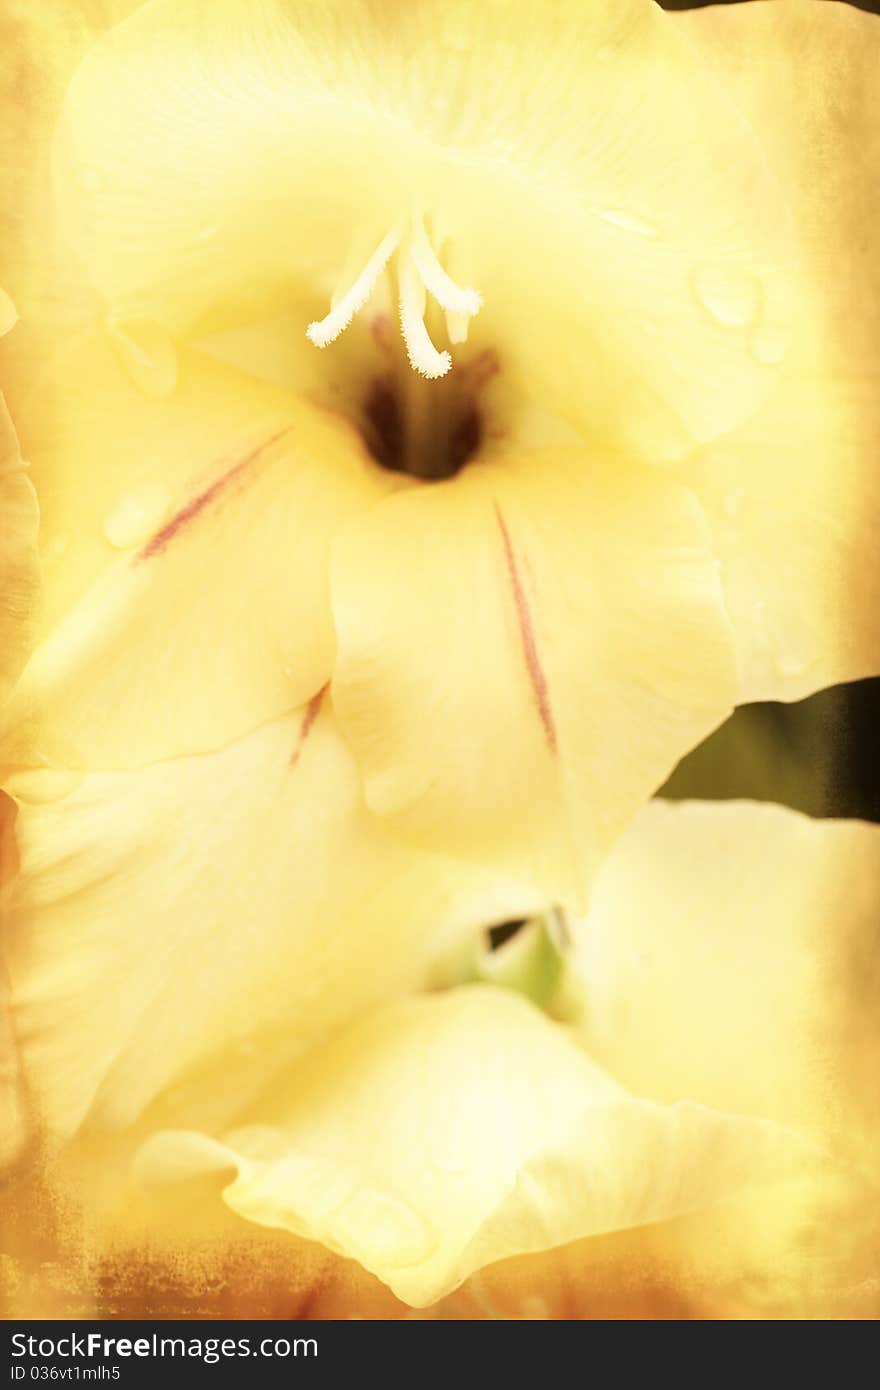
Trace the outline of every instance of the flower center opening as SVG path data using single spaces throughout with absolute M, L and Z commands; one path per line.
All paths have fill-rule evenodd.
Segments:
M 441 480 L 454 476 L 477 451 L 484 437 L 484 417 L 480 401 L 481 390 L 498 369 L 495 354 L 483 350 L 453 370 L 452 352 L 434 344 L 442 332 L 452 347 L 467 342 L 470 320 L 481 310 L 481 296 L 475 289 L 458 285 L 442 265 L 419 216 L 391 229 L 355 273 L 344 276 L 332 298 L 328 315 L 307 325 L 306 334 L 315 347 L 325 348 L 335 341 L 374 297 L 381 282 L 392 281 L 400 332 L 395 334 L 390 314 L 370 311 L 372 336 L 381 356 L 382 367 L 369 381 L 360 409 L 362 431 L 369 450 L 380 466 L 427 480 Z

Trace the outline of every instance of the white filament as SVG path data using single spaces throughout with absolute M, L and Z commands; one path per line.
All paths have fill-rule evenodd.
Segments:
M 449 351 L 437 351 L 425 326 L 426 292 L 430 293 L 444 311 L 449 341 L 454 344 L 466 342 L 470 318 L 480 311 L 482 300 L 477 290 L 458 285 L 441 265 L 427 235 L 422 218 L 414 217 L 402 246 L 402 227 L 396 226 L 384 237 L 352 284 L 334 303 L 329 313 L 322 319 L 309 324 L 305 332 L 315 347 L 324 348 L 338 338 L 368 301 L 394 253 L 399 249 L 398 274 L 400 323 L 409 361 L 414 370 L 429 379 L 441 378 L 451 369 L 452 361 Z
M 471 288 L 462 288 L 449 276 L 440 263 L 429 241 L 421 217 L 413 219 L 410 241 L 410 248 L 413 260 L 423 283 L 442 308 L 451 314 L 461 314 L 471 317 L 480 312 L 481 298 L 478 292 Z
M 401 327 L 410 364 L 417 372 L 429 379 L 435 379 L 443 376 L 451 369 L 452 359 L 448 351 L 438 352 L 431 340 L 425 325 L 424 316 L 426 299 L 425 286 L 418 276 L 412 257 L 406 253 L 400 258 L 399 271 L 399 307 Z
M 323 319 L 309 324 L 306 331 L 308 337 L 313 344 L 320 348 L 326 347 L 340 335 L 368 300 L 378 280 L 399 243 L 401 234 L 399 227 L 394 227 L 385 237 L 370 257 L 357 279 Z
M 447 333 L 450 343 L 457 345 L 467 342 L 471 315 L 459 312 L 447 311 L 445 317 Z

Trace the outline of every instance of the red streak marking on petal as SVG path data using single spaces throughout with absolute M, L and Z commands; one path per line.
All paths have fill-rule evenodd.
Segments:
M 550 702 L 548 685 L 538 651 L 530 607 L 521 580 L 508 529 L 500 509 L 496 501 L 494 508 L 503 542 L 507 568 L 517 616 L 526 668 L 532 687 L 539 716 L 551 751 L 556 754 L 558 744 L 557 733 Z
M 322 703 L 329 686 L 325 685 L 312 698 L 307 706 L 303 716 L 296 744 L 290 758 L 290 768 L 294 768 L 298 762 L 306 742 L 318 715 Z
M 201 492 L 194 497 L 154 534 L 137 555 L 137 561 L 149 559 L 163 552 L 172 539 L 225 490 L 231 482 L 252 464 L 272 445 L 289 432 L 290 427 L 286 427 L 264 441 Z

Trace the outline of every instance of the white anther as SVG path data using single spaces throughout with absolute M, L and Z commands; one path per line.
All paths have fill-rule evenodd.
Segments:
M 452 360 L 448 351 L 438 352 L 431 340 L 424 322 L 426 299 L 425 287 L 419 275 L 407 244 L 400 257 L 398 269 L 400 322 L 410 364 L 418 372 L 430 380 L 444 376 L 451 368 Z
M 470 320 L 481 308 L 481 297 L 476 290 L 459 286 L 441 265 L 427 235 L 422 218 L 414 216 L 402 246 L 403 228 L 396 225 L 378 245 L 350 287 L 339 298 L 334 294 L 331 310 L 323 319 L 309 324 L 306 333 L 311 342 L 319 348 L 326 347 L 339 336 L 368 301 L 394 253 L 399 251 L 397 268 L 401 328 L 410 364 L 417 372 L 430 379 L 445 376 L 453 362 L 448 351 L 437 351 L 425 326 L 426 293 L 430 293 L 444 311 L 448 336 L 452 344 L 466 342 Z
M 451 278 L 440 263 L 426 233 L 421 217 L 413 218 L 410 245 L 412 258 L 424 285 L 444 310 L 452 314 L 472 317 L 480 311 L 482 301 L 480 294 L 474 289 L 461 287 Z
M 370 257 L 362 271 L 350 288 L 336 303 L 329 313 L 321 320 L 310 323 L 305 333 L 313 344 L 320 348 L 326 347 L 340 335 L 368 300 L 379 278 L 400 242 L 401 232 L 399 227 L 394 227 L 385 237 Z

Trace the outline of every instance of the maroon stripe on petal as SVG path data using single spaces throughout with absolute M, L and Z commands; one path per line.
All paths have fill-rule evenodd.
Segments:
M 509 532 L 499 505 L 495 501 L 494 510 L 502 538 L 508 575 L 518 622 L 525 664 L 533 692 L 538 713 L 551 751 L 555 753 L 558 745 L 557 732 L 553 715 L 546 676 L 540 659 L 529 602 L 522 583 Z
M 290 758 L 290 765 L 291 769 L 295 767 L 299 760 L 307 740 L 319 713 L 325 695 L 329 687 L 325 685 L 312 698 L 306 707 L 299 730 L 297 741 Z
M 285 427 L 260 444 L 245 457 L 237 462 L 205 489 L 192 498 L 151 537 L 137 554 L 136 560 L 140 561 L 153 558 L 164 551 L 170 542 L 212 502 L 226 490 L 231 483 L 260 457 L 271 446 L 291 431 L 289 427 Z

